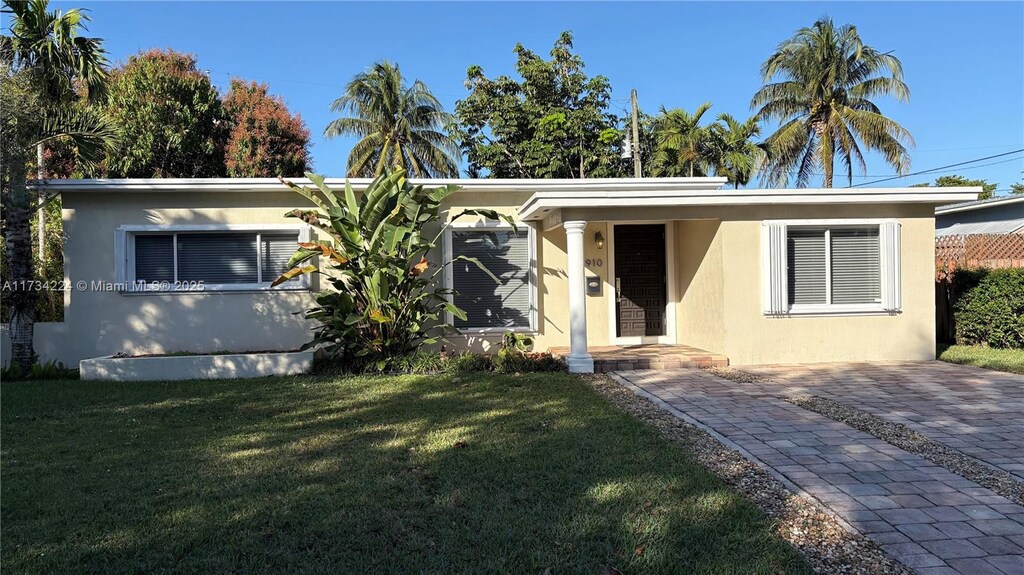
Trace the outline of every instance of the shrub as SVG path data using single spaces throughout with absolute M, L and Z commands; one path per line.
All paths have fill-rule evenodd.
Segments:
M 47 380 L 70 379 L 78 379 L 79 373 L 77 369 L 67 369 L 63 363 L 51 360 L 44 362 L 37 362 L 33 364 L 30 371 L 24 371 L 17 365 L 13 363 L 9 366 L 0 370 L 0 379 L 5 381 L 30 380 Z
M 332 288 L 317 294 L 316 306 L 306 311 L 305 317 L 320 322 L 314 329 L 314 338 L 302 348 L 318 347 L 354 372 L 364 372 L 367 365 L 379 372 L 405 369 L 404 362 L 424 344 L 430 344 L 454 328 L 444 321 L 445 311 L 465 321 L 467 315 L 448 300 L 453 291 L 439 286 L 434 277 L 447 265 L 460 260 L 476 264 L 498 282 L 477 260 L 462 255 L 441 265 L 433 265 L 426 257 L 438 244 L 448 224 L 441 225 L 433 237 L 422 232 L 432 224 L 439 223 L 441 202 L 458 188 L 452 185 L 431 189 L 408 184 L 403 169 L 376 178 L 358 198 L 348 182 L 342 193 L 325 186 L 324 177 L 306 173 L 314 187 L 299 186 L 289 182 L 284 183 L 319 207 L 312 210 L 294 210 L 285 215 L 300 219 L 317 229 L 319 240 L 301 244 L 288 263 L 289 270 L 272 284 L 278 284 L 307 273 L 320 273 Z M 505 220 L 514 225 L 511 219 L 492 210 L 467 209 L 452 215 L 451 222 L 464 215 Z M 320 260 L 319 268 L 310 263 L 315 257 Z
M 1001 269 L 997 270 L 958 270 L 953 277 L 954 309 L 957 343 L 966 345 L 981 344 L 996 348 L 1024 348 L 1024 269 Z

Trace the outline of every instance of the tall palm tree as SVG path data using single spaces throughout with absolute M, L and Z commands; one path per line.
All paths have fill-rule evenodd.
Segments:
M 116 136 L 109 123 L 96 110 L 68 105 L 76 83 L 97 91 L 105 77 L 105 59 L 99 40 L 79 37 L 84 17 L 76 9 L 65 12 L 47 12 L 48 3 L 44 0 L 25 1 L 5 0 L 6 11 L 13 15 L 10 25 L 10 35 L 0 35 L 0 129 L 0 199 L 3 205 L 3 217 L 0 221 L 8 256 L 8 278 L 14 286 L 29 285 L 33 278 L 30 222 L 34 207 L 27 179 L 27 165 L 31 152 L 58 138 L 68 138 L 77 149 L 80 159 L 86 163 L 98 160 L 106 146 L 112 143 Z M 33 340 L 36 292 L 17 288 L 8 295 L 12 363 L 27 371 L 35 359 Z M 43 206 L 47 200 L 39 189 L 37 194 Z
M 658 117 L 655 118 L 654 127 L 656 144 L 653 156 L 653 175 L 674 177 L 679 176 L 703 176 L 713 170 L 711 147 L 711 133 L 707 127 L 700 126 L 701 117 L 711 108 L 711 102 L 706 102 L 698 107 L 692 114 L 682 109 L 667 110 L 662 106 Z
M 12 16 L 10 27 L 11 36 L 5 38 L 0 48 L 4 53 L 2 59 L 20 61 L 22 66 L 33 69 L 49 101 L 58 104 L 65 104 L 77 97 L 76 83 L 91 98 L 100 97 L 105 82 L 107 61 L 99 40 L 81 35 L 89 18 L 83 11 L 76 9 L 48 11 L 48 0 L 4 0 Z M 41 203 L 38 210 L 38 253 L 40 260 L 44 259 L 45 210 Z M 45 146 L 41 143 L 36 149 L 37 179 L 46 177 Z
M 346 112 L 351 116 L 337 119 L 328 124 L 324 132 L 327 137 L 353 135 L 361 138 L 354 146 L 348 158 L 348 176 L 353 177 L 373 177 L 386 171 L 404 168 L 413 177 L 454 177 L 458 175 L 457 156 L 459 147 L 445 128 L 454 121 L 452 115 L 446 112 L 424 83 L 417 80 L 407 87 L 397 65 L 387 61 L 374 63 L 369 71 L 356 75 L 346 87 L 345 93 L 331 104 L 331 111 Z
M 737 189 L 742 185 L 746 185 L 765 158 L 764 149 L 753 140 L 760 135 L 760 125 L 756 116 L 741 122 L 728 113 L 718 115 L 716 123 L 711 126 L 714 137 L 714 158 L 716 175 L 723 176 Z
M 771 158 L 765 180 L 774 184 L 785 185 L 794 169 L 796 185 L 806 187 L 817 169 L 823 170 L 825 187 L 832 187 L 837 156 L 851 185 L 855 165 L 866 174 L 863 150 L 878 151 L 898 173 L 906 173 L 910 163 L 907 147 L 914 145 L 910 133 L 896 122 L 882 114 L 871 98 L 890 95 L 901 101 L 909 100 L 910 90 L 904 82 L 901 61 L 890 53 L 883 53 L 863 43 L 856 28 L 850 25 L 838 27 L 828 18 L 816 21 L 812 27 L 800 29 L 793 37 L 781 43 L 774 54 L 765 61 L 761 70 L 765 85 L 754 95 L 751 104 L 761 120 L 779 120 L 783 124 L 766 141 Z

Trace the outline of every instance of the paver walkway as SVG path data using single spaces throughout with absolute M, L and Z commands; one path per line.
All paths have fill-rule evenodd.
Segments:
M 820 364 L 742 368 L 746 371 L 769 377 L 787 389 L 775 393 L 813 395 L 838 401 L 891 421 L 904 424 L 936 441 L 1010 473 L 1024 482 L 1024 376 L 941 362 L 902 362 L 871 364 Z
M 988 489 L 867 434 L 777 398 L 765 386 L 732 382 L 695 369 L 662 371 L 632 371 L 613 374 L 619 382 L 676 410 L 676 415 L 694 420 L 788 483 L 809 494 L 835 515 L 880 544 L 887 552 L 922 575 L 958 574 L 971 575 L 1024 573 L 1024 509 Z

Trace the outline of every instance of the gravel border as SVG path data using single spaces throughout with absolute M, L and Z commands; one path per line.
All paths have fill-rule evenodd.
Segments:
M 794 494 L 762 468 L 742 456 L 739 452 L 727 447 L 703 430 L 681 420 L 649 400 L 634 393 L 605 375 L 581 376 L 590 386 L 623 410 L 655 428 L 661 434 L 678 445 L 701 465 L 756 504 L 773 522 L 776 533 L 795 547 L 805 558 L 815 572 L 825 575 L 842 574 L 912 575 L 913 572 L 889 556 L 875 543 L 863 535 L 849 531 L 834 517 L 825 513 L 807 498 Z
M 816 396 L 783 397 L 787 402 L 820 414 L 876 437 L 906 451 L 919 455 L 948 470 L 987 488 L 1019 505 L 1024 505 L 1024 484 L 1016 480 L 1010 473 L 990 466 L 971 456 L 937 442 L 903 424 L 891 422 L 880 417 L 837 401 Z

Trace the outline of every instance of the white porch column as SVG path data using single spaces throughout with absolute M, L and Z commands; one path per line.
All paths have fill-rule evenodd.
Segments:
M 568 294 L 570 317 L 570 352 L 567 359 L 569 371 L 575 373 L 594 373 L 594 362 L 588 351 L 587 334 L 585 269 L 584 246 L 584 231 L 587 221 L 565 221 L 563 225 L 567 237 L 568 273 Z

